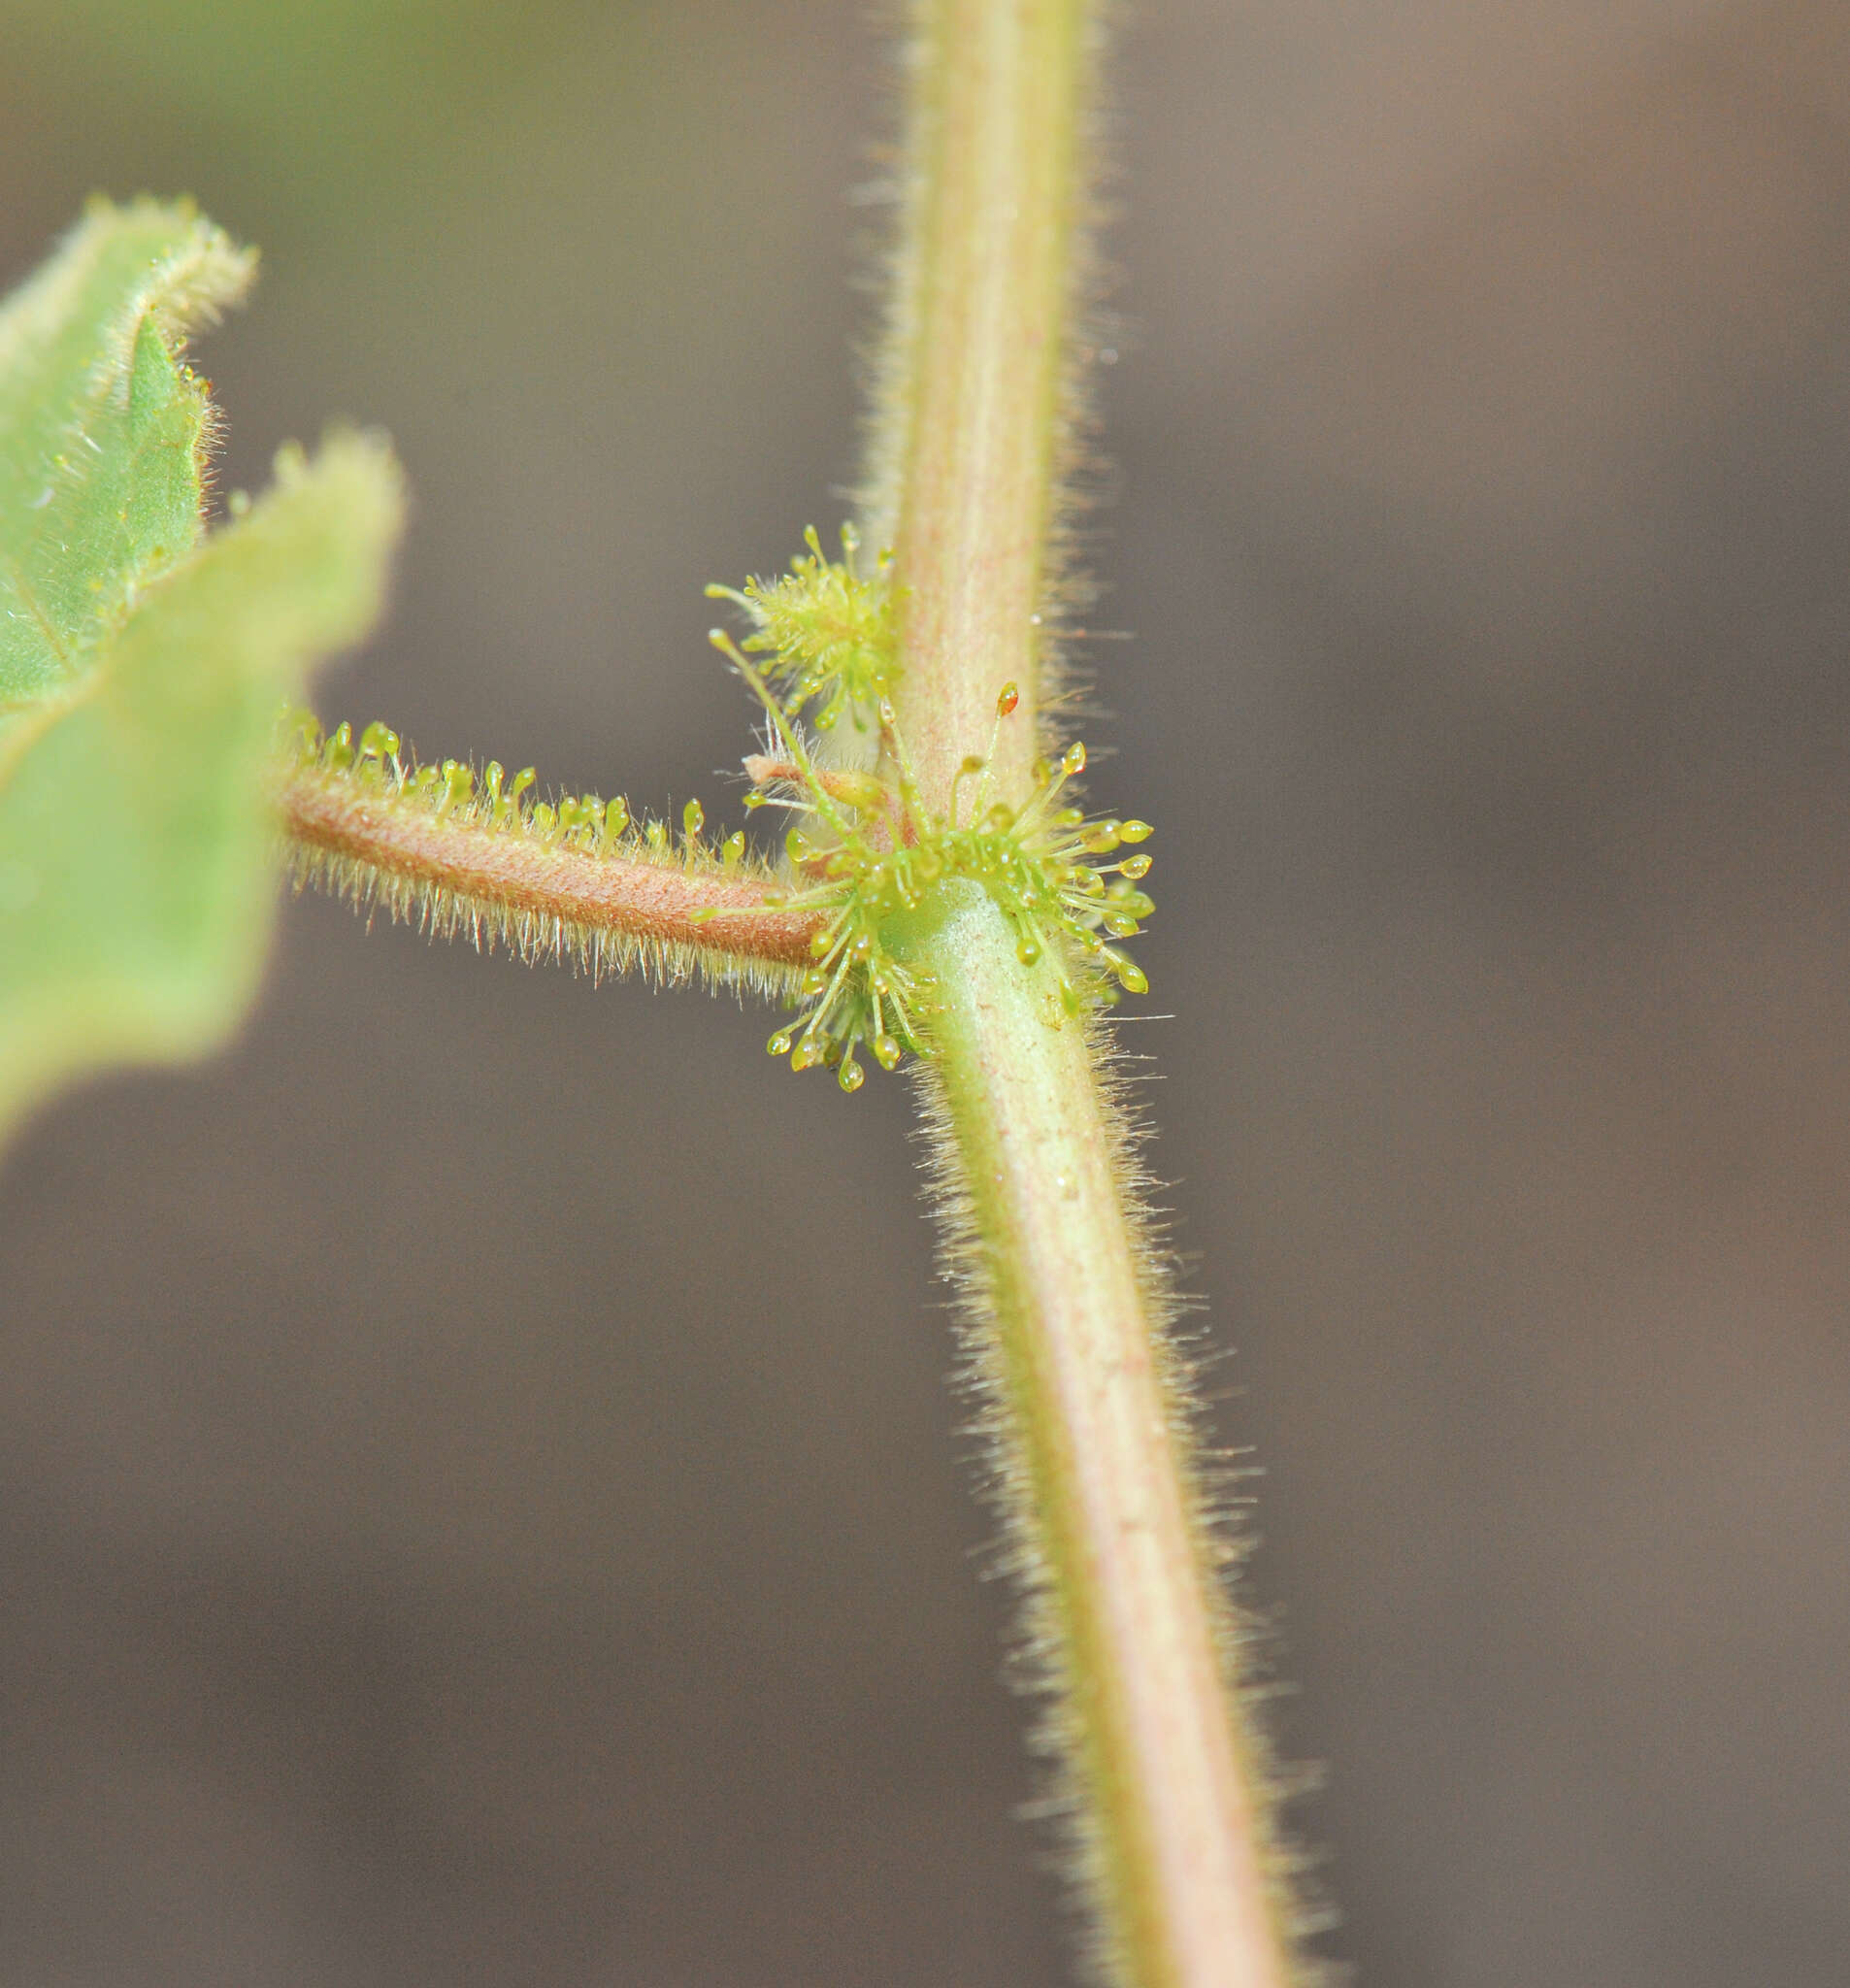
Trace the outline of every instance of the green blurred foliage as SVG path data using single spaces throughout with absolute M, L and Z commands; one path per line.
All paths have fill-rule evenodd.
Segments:
M 518 10 L 483 0 L 445 7 L 413 0 L 274 0 L 235 8 L 217 0 L 165 0 L 149 7 L 110 0 L 5 0 L 0 6 L 0 36 L 53 73 L 83 75 L 101 92 L 155 100 L 174 128 L 215 127 L 221 143 L 254 157 L 288 162 L 275 188 L 310 213 L 348 207 L 386 159 L 413 146 L 459 147 L 477 133 L 477 116 L 556 49 L 573 14 L 594 15 L 589 7 Z
M 297 453 L 280 460 L 280 486 L 216 537 L 204 538 L 202 482 L 214 419 L 206 389 L 178 357 L 180 338 L 244 292 L 253 260 L 188 209 L 142 201 L 122 209 L 97 203 L 50 263 L 0 311 L 0 1128 L 69 1077 L 108 1063 L 190 1057 L 221 1042 L 251 998 L 267 938 L 271 896 L 260 772 L 277 707 L 312 662 L 361 638 L 376 616 L 402 509 L 397 471 L 381 445 L 350 436 L 334 439 L 311 469 Z

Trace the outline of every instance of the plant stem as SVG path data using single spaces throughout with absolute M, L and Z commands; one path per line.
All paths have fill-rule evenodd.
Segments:
M 919 8 L 908 200 L 897 259 L 892 348 L 879 381 L 868 506 L 875 541 L 895 546 L 903 673 L 899 703 L 925 802 L 942 813 L 961 759 L 988 748 L 1001 686 L 1014 679 L 1022 696 L 1019 718 L 999 737 L 991 773 L 1001 793 L 1025 794 L 1037 729 L 1041 613 L 1048 584 L 1047 549 L 1057 504 L 1068 326 L 1084 191 L 1076 155 L 1087 76 L 1088 8 L 1073 0 L 935 0 Z
M 472 813 L 437 813 L 429 801 L 376 780 L 368 785 L 311 765 L 287 768 L 273 778 L 272 801 L 302 880 L 321 882 L 363 905 L 380 904 L 395 916 L 415 917 L 433 929 L 505 942 L 528 956 L 568 953 L 596 973 L 641 963 L 658 978 L 680 979 L 693 975 L 776 996 L 792 993 L 820 922 L 813 912 L 783 911 L 766 901 L 776 880 L 762 873 L 729 874 L 710 859 L 700 866 L 669 850 L 657 859 L 631 839 L 606 851 L 491 827 Z
M 1263 1745 L 1241 1730 L 1228 1683 L 1237 1633 L 1216 1572 L 1166 1333 L 1169 1306 L 1127 1181 L 1125 1131 L 1101 1088 L 1092 1031 L 1062 1016 L 1046 963 L 1025 970 L 1001 913 L 975 888 L 946 894 L 914 942 L 940 991 L 926 1091 L 938 1124 L 953 1274 L 963 1286 L 978 1378 L 993 1389 L 1005 1519 L 1030 1590 L 1030 1635 L 1057 1702 L 1047 1731 L 1065 1756 L 1074 1844 L 1107 1975 L 1134 1988 L 1277 1988 L 1292 1977 Z M 901 719 L 928 804 L 941 811 L 960 760 L 988 747 L 1000 686 L 1013 679 L 1030 708 L 1040 694 L 1041 627 L 1058 583 L 1051 551 L 1073 413 L 1066 385 L 1088 194 L 1081 158 L 1097 22 L 1082 0 L 932 0 L 918 9 L 908 201 L 873 444 L 869 525 L 890 524 L 902 607 Z M 1033 726 L 1009 722 L 993 756 L 999 793 L 1020 804 L 1036 744 Z

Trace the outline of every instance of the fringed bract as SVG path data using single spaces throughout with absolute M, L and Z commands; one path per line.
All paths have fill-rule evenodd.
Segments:
M 841 526 L 842 560 L 828 561 L 813 525 L 804 532 L 807 553 L 796 555 L 789 572 L 774 580 L 752 577 L 741 590 L 714 583 L 707 588 L 708 597 L 732 600 L 753 624 L 742 646 L 759 659 L 764 677 L 779 691 L 785 715 L 793 718 L 809 704 L 817 730 L 831 731 L 845 713 L 862 730 L 894 686 L 898 675 L 897 635 L 890 579 L 892 551 L 881 550 L 871 575 L 857 570 L 859 539 L 851 523 Z
M 752 661 L 721 630 L 710 637 L 759 698 L 788 757 L 755 756 L 746 762 L 759 801 L 776 800 L 819 821 L 816 837 L 793 828 L 785 851 L 802 886 L 778 901 L 823 921 L 810 942 L 813 964 L 801 984 L 809 1010 L 770 1038 L 770 1053 L 791 1055 L 793 1070 L 831 1067 L 849 1093 L 865 1080 L 855 1053 L 864 1042 L 883 1068 L 893 1070 L 907 1050 L 928 1046 L 919 1019 L 930 1012 L 930 983 L 896 957 L 888 932 L 895 918 L 916 912 L 945 884 L 959 879 L 977 882 L 1010 922 L 1021 966 L 1035 967 L 1051 944 L 1059 950 L 1058 988 L 1065 1012 L 1074 1017 L 1089 1004 L 1147 990 L 1147 977 L 1112 941 L 1134 936 L 1155 906 L 1139 887 L 1152 864 L 1142 852 L 1108 865 L 1098 860 L 1150 837 L 1148 823 L 1086 815 L 1076 807 L 1058 805 L 1065 785 L 1086 766 L 1085 747 L 1075 741 L 1056 764 L 1037 763 L 1034 793 L 1021 811 L 991 801 L 987 760 L 972 756 L 952 786 L 948 815 L 941 819 L 923 806 L 890 701 L 878 705 L 883 765 L 893 778 L 818 767 L 794 722 Z M 997 698 L 996 733 L 1017 710 L 1017 689 L 1008 683 Z M 960 819 L 960 785 L 966 777 L 976 779 L 968 820 Z M 1076 983 L 1066 957 L 1080 961 Z M 728 915 L 716 910 L 700 914 L 707 921 Z
M 888 929 L 951 878 L 976 881 L 1008 918 L 1024 968 L 1057 948 L 1059 993 L 1067 1014 L 1148 986 L 1143 973 L 1118 946 L 1154 909 L 1140 885 L 1152 860 L 1142 853 L 1103 861 L 1152 833 L 1143 821 L 1087 816 L 1061 796 L 1087 762 L 1083 744 L 1035 767 L 1035 791 L 1019 812 L 991 797 L 987 760 L 968 758 L 942 819 L 923 807 L 886 689 L 892 679 L 890 587 L 884 562 L 871 579 L 854 573 L 852 533 L 844 528 L 842 564 L 824 562 L 815 536 L 785 580 L 709 590 L 739 602 L 757 623 L 744 647 L 780 645 L 763 668 L 719 630 L 711 638 L 760 700 L 784 756 L 749 756 L 750 807 L 779 804 L 811 819 L 785 836 L 786 875 L 772 871 L 736 831 L 714 849 L 698 801 L 687 804 L 679 832 L 594 795 L 533 800 L 534 770 L 406 759 L 397 733 L 383 723 L 324 733 L 311 712 L 286 713 L 287 755 L 277 788 L 298 887 L 314 884 L 433 935 L 571 963 L 596 977 L 636 971 L 661 984 L 694 980 L 809 1004 L 768 1044 L 797 1070 L 826 1066 L 849 1093 L 866 1080 L 856 1053 L 863 1044 L 884 1069 L 929 1044 L 930 983 L 895 955 Z M 875 699 L 884 775 L 820 767 L 806 744 L 796 714 L 819 701 L 819 724 Z M 1020 701 L 1009 683 L 996 700 L 996 737 Z M 975 781 L 965 817 L 960 789 Z

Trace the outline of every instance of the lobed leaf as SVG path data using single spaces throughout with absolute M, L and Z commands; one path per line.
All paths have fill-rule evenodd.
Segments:
M 205 387 L 184 365 L 179 341 L 244 293 L 254 262 L 188 208 L 143 200 L 121 208 L 94 205 L 47 267 L 0 309 L 0 1132 L 63 1080 L 113 1062 L 179 1060 L 224 1040 L 252 995 L 271 921 L 270 826 L 261 780 L 277 707 L 316 660 L 362 638 L 376 616 L 403 510 L 398 471 L 380 443 L 336 435 L 313 464 L 285 450 L 276 488 L 219 534 L 203 536 L 203 483 L 215 419 Z

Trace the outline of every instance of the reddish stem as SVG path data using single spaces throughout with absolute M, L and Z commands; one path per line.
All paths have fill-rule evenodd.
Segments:
M 602 930 L 776 966 L 803 967 L 810 963 L 809 943 L 822 924 L 817 913 L 781 911 L 766 901 L 776 886 L 767 878 L 688 868 L 637 853 L 600 851 L 491 828 L 471 817 L 441 816 L 423 803 L 306 769 L 284 777 L 273 794 L 286 833 L 297 845 L 369 866 L 381 874 L 516 912 L 532 912 L 592 931 Z

